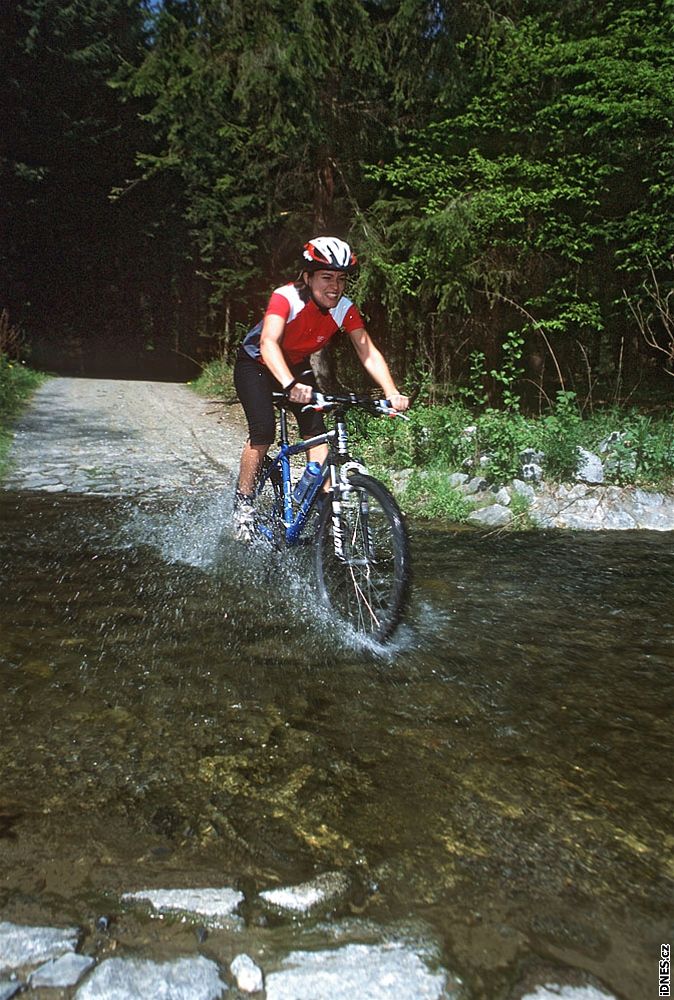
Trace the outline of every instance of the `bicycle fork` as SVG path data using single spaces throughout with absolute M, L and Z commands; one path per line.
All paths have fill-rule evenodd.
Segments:
M 333 495 L 331 516 L 332 522 L 333 545 L 336 558 L 340 561 L 355 565 L 357 564 L 366 565 L 376 561 L 374 540 L 369 521 L 369 502 L 366 494 L 352 488 L 348 488 L 348 492 L 354 492 L 356 496 L 358 507 L 353 524 L 349 524 L 349 531 L 353 534 L 352 538 L 346 540 L 348 548 L 345 544 L 343 509 L 341 498 L 341 492 L 345 489 L 338 486 Z M 365 559 L 356 559 L 349 553 L 353 550 L 356 533 L 362 534 Z

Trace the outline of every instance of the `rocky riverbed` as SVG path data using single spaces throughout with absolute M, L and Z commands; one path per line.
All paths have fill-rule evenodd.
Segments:
M 334 912 L 345 905 L 350 881 L 340 872 L 328 872 L 307 883 L 262 892 L 252 901 L 231 887 L 184 890 L 143 890 L 127 893 L 115 905 L 143 909 L 158 927 L 150 945 L 124 941 L 123 916 L 100 916 L 93 927 L 19 925 L 8 921 L 0 922 L 0 1000 L 19 995 L 80 1000 L 142 1000 L 164 997 L 174 1000 L 214 1000 L 224 996 L 292 1000 L 465 1000 L 469 997 L 460 978 L 443 967 L 439 947 L 425 927 L 385 927 L 355 918 L 334 919 Z M 616 1000 L 593 982 L 560 982 L 550 978 L 537 982 L 530 976 L 514 987 L 508 1000 Z M 162 945 L 177 925 L 192 942 L 181 957 L 162 958 Z M 297 946 L 284 954 L 274 950 L 274 925 L 292 923 Z M 256 929 L 251 929 L 239 912 L 252 903 Z

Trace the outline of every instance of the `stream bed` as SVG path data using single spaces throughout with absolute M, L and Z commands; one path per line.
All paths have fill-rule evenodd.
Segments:
M 412 525 L 415 584 L 408 620 L 388 647 L 364 646 L 330 622 L 315 604 L 308 552 L 286 561 L 241 546 L 227 538 L 227 503 L 217 496 L 160 504 L 29 492 L 0 494 L 0 918 L 20 923 L 73 922 L 92 929 L 101 913 L 111 915 L 118 949 L 171 956 L 198 947 L 193 932 L 182 923 L 162 927 L 123 908 L 121 894 L 145 888 L 233 885 L 253 901 L 261 890 L 300 883 L 328 871 L 345 873 L 350 888 L 329 918 L 412 928 L 432 939 L 444 966 L 459 978 L 469 1000 L 509 997 L 518 983 L 593 979 L 625 1000 L 656 996 L 660 945 L 672 940 L 673 858 L 674 534 L 650 532 L 481 534 L 425 524 Z M 297 939 L 297 924 L 270 921 L 251 904 L 244 912 L 246 940 L 280 950 Z M 318 942 L 328 936 L 319 924 L 302 928 Z

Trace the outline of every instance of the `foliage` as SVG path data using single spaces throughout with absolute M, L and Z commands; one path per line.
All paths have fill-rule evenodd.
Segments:
M 20 410 L 23 404 L 39 384 L 43 381 L 45 376 L 28 368 L 24 363 L 13 358 L 0 351 L 0 472 L 5 467 L 6 457 L 11 441 L 9 428 L 11 421 Z
M 0 91 L 7 113 L 3 135 L 7 158 L 0 158 L 3 204 L 8 220 L 3 241 L 2 270 L 8 292 L 7 305 L 26 333 L 58 342 L 53 360 L 64 361 L 70 338 L 95 331 L 117 339 L 127 320 L 132 330 L 138 330 L 139 302 L 134 292 L 151 257 L 144 243 L 142 224 L 145 219 L 139 201 L 115 207 L 108 198 L 112 186 L 130 175 L 135 145 L 141 140 L 135 108 L 124 109 L 108 84 L 122 61 L 132 61 L 143 44 L 143 10 L 134 0 L 67 0 L 23 0 L 1 6 L 0 28 L 5 58 L 0 61 Z
M 203 366 L 201 373 L 198 378 L 188 385 L 201 396 L 210 396 L 217 395 L 229 399 L 235 397 L 235 390 L 233 384 L 233 370 L 224 357 L 220 357 Z
M 599 378 L 643 351 L 629 329 L 630 314 L 621 298 L 624 288 L 630 296 L 647 274 L 649 260 L 660 275 L 673 245 L 674 145 L 674 50 L 671 45 L 672 5 L 635 1 L 601 5 L 569 4 L 575 15 L 557 21 L 534 3 L 522 3 L 492 50 L 491 74 L 458 114 L 433 122 L 410 138 L 405 152 L 369 172 L 386 189 L 367 214 L 375 232 L 368 249 L 366 285 L 385 299 L 401 329 L 419 312 L 444 323 L 444 348 L 454 354 L 454 372 L 466 374 L 478 351 L 485 355 L 491 401 L 517 402 L 513 384 L 520 365 L 513 338 L 519 336 L 546 387 L 566 389 L 588 362 Z
M 285 267 L 296 268 L 301 235 L 328 228 L 347 231 L 365 193 L 360 161 L 392 154 L 392 137 L 402 122 L 430 106 L 436 86 L 428 75 L 420 87 L 419 67 L 437 72 L 446 37 L 442 22 L 434 23 L 436 4 L 412 0 L 383 4 L 346 0 L 337 7 L 312 0 L 276 2 L 234 0 L 225 7 L 198 0 L 186 0 L 158 6 L 152 29 L 153 45 L 142 65 L 120 81 L 126 92 L 149 103 L 146 120 L 153 130 L 158 149 L 138 154 L 145 181 L 168 175 L 179 179 L 184 194 L 186 215 L 202 266 L 217 293 L 243 300 L 253 287 L 276 280 Z
M 511 523 L 511 529 L 517 531 L 533 530 L 537 525 L 530 515 L 531 501 L 524 494 L 513 491 L 511 498 L 510 509 L 513 519 Z
M 16 416 L 23 403 L 37 386 L 43 381 L 44 376 L 32 370 L 22 362 L 13 360 L 4 354 L 0 354 L 0 425 L 6 426 L 8 420 Z
M 572 480 L 578 465 L 578 448 L 582 447 L 602 456 L 607 483 L 670 486 L 674 475 L 674 424 L 666 417 L 657 419 L 634 410 L 608 408 L 583 418 L 574 394 L 560 392 L 553 410 L 541 417 L 526 417 L 516 412 L 490 408 L 478 414 L 459 404 L 413 408 L 408 422 L 362 418 L 353 421 L 352 440 L 354 451 L 378 469 L 412 469 L 445 476 L 456 471 L 482 476 L 495 485 L 505 484 L 522 475 L 522 452 L 528 449 L 541 453 L 543 474 L 549 481 L 562 482 Z
M 460 523 L 465 521 L 472 508 L 470 504 L 458 490 L 449 485 L 446 473 L 439 471 L 430 471 L 422 475 L 418 473 L 413 474 L 401 495 L 401 501 L 405 509 L 409 514 L 426 519 L 441 519 L 451 522 Z
M 537 0 L 348 0 L 336 7 L 319 0 L 159 0 L 22 0 L 0 7 L 0 93 L 8 113 L 1 173 L 8 225 L 0 265 L 10 307 L 35 348 L 49 340 L 53 360 L 67 365 L 84 342 L 102 369 L 127 356 L 132 364 L 154 357 L 233 355 L 241 323 L 259 310 L 271 286 L 294 275 L 300 243 L 314 231 L 333 231 L 353 241 L 363 264 L 353 292 L 399 381 L 423 381 L 431 402 L 458 400 L 472 407 L 550 413 L 557 391 L 576 393 L 583 411 L 634 398 L 647 401 L 661 375 L 671 405 L 671 327 L 669 310 L 674 229 L 674 65 L 672 0 L 610 0 L 600 5 L 567 0 L 553 9 Z

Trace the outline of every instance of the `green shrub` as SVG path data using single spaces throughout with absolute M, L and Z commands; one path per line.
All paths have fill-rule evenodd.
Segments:
M 532 447 L 531 432 L 528 421 L 517 412 L 488 409 L 475 420 L 476 430 L 475 436 L 477 449 L 480 455 L 488 456 L 488 463 L 480 470 L 490 482 L 501 484 L 519 476 L 521 471 L 520 453 L 526 448 Z
M 461 403 L 438 406 L 416 406 L 410 412 L 408 421 L 383 420 L 355 413 L 349 418 L 353 451 L 367 463 L 380 469 L 419 469 L 445 471 L 464 471 L 482 475 L 494 484 L 505 484 L 521 474 L 520 454 L 528 447 L 541 452 L 544 476 L 551 481 L 563 482 L 572 479 L 577 467 L 579 446 L 598 453 L 601 445 L 607 483 L 667 486 L 674 476 L 674 422 L 667 416 L 657 419 L 634 410 L 605 409 L 583 419 L 574 392 L 560 392 L 552 409 L 542 417 L 525 417 L 513 410 L 487 409 L 477 415 Z M 611 432 L 617 432 L 609 445 L 605 444 Z M 482 456 L 488 457 L 487 463 L 479 463 Z
M 461 493 L 448 483 L 448 472 L 432 471 L 422 474 L 414 472 L 401 496 L 401 503 L 406 512 L 415 516 L 431 519 L 442 519 L 453 522 L 464 522 L 472 508 L 470 504 Z
M 188 384 L 200 395 L 205 396 L 221 395 L 230 398 L 236 395 L 233 383 L 233 368 L 223 358 L 217 358 L 203 366 L 200 376 Z
M 22 404 L 30 394 L 44 379 L 43 375 L 30 369 L 21 362 L 12 360 L 4 354 L 0 354 L 0 426 L 4 426 L 9 420 L 17 414 Z
M 11 441 L 9 426 L 10 421 L 16 416 L 24 402 L 38 385 L 44 380 L 45 376 L 26 367 L 22 362 L 11 359 L 5 354 L 0 353 L 0 473 L 3 470 Z

